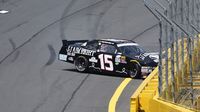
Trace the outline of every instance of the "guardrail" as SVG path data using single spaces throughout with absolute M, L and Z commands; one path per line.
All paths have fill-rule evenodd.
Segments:
M 160 34 L 159 43 L 160 47 L 159 54 L 159 63 L 158 67 L 142 84 L 139 88 L 137 92 L 132 96 L 131 101 L 131 111 L 137 111 L 137 109 L 149 112 L 158 111 L 166 112 L 170 111 L 174 112 L 178 111 L 182 112 L 189 111 L 200 111 L 200 52 L 200 34 L 200 0 L 144 0 L 145 5 L 148 10 L 157 18 L 159 22 Z
M 136 91 L 132 96 L 130 102 L 130 112 L 137 112 L 141 111 L 148 112 L 196 112 L 200 111 L 200 96 L 197 96 L 195 100 L 196 104 L 195 102 L 196 105 L 192 108 L 187 107 L 187 105 L 184 106 L 183 104 L 179 105 L 176 103 L 165 100 L 165 98 L 159 97 L 158 88 L 158 66 L 142 83 Z M 200 63 L 199 58 L 200 60 L 200 43 L 199 39 L 194 42 L 195 46 L 196 45 L 194 49 L 193 56 L 193 69 L 195 69 L 199 68 Z M 188 59 L 188 55 L 185 55 L 185 60 L 186 68 L 185 68 L 180 69 L 180 71 L 184 70 L 186 74 L 183 76 L 187 79 L 188 76 L 189 78 L 189 72 L 188 74 L 189 68 L 188 63 L 189 63 L 187 59 Z M 187 85 L 187 81 L 183 81 L 185 82 L 177 82 L 176 88 L 181 88 L 183 89 L 188 88 L 186 87 L 191 85 Z M 196 85 L 196 88 L 200 88 L 200 77 L 197 77 L 196 83 L 199 83 L 199 85 Z M 181 75 L 175 75 L 175 79 L 179 79 L 178 77 Z M 185 50 L 183 51 L 187 52 L 187 47 L 185 47 Z M 166 88 L 163 88 L 163 91 L 167 91 Z M 185 45 L 186 45 L 187 41 L 186 40 L 184 41 Z M 178 69 L 176 67 L 175 72 L 176 73 Z M 168 51 L 169 53 L 170 54 L 171 50 L 169 49 Z M 171 82 L 171 78 L 169 78 L 169 82 Z M 171 68 L 169 65 L 169 72 Z M 196 74 L 200 76 L 200 73 L 198 73 Z M 168 98 L 171 97 L 173 96 L 168 96 Z M 169 54 L 169 56 L 168 58 L 171 58 Z M 168 76 L 171 77 L 171 74 Z M 170 91 L 168 91 L 169 93 L 170 95 Z M 187 100 L 184 101 L 187 102 Z M 181 48 L 180 46 L 179 49 Z
M 151 101 L 156 94 L 156 92 L 158 84 L 158 66 L 142 83 L 135 92 L 132 96 L 130 102 L 130 112 L 139 112 L 139 110 L 149 110 L 148 107 L 149 109 L 149 105 L 150 99 Z

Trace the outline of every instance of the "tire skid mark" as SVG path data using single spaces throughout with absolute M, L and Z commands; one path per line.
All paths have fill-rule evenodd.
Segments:
M 49 93 L 44 93 L 46 92 L 42 93 L 45 95 L 43 99 L 33 108 L 31 112 L 38 112 L 41 107 L 45 105 L 50 97 L 53 97 L 51 96 L 55 93 L 53 92 L 61 91 L 63 87 L 64 84 L 68 83 L 74 79 L 74 77 L 68 78 L 68 79 L 63 81 L 59 83 L 59 81 L 63 78 L 61 76 L 57 76 L 59 77 L 51 84 L 50 88 Z M 46 81 L 42 80 L 43 84 L 43 87 L 46 88 L 44 85 L 46 84 Z
M 99 1 L 93 4 L 79 10 L 72 13 L 57 20 L 56 20 L 50 24 L 46 26 L 37 32 L 26 41 L 15 49 L 15 50 L 11 52 L 5 57 L 0 61 L 0 64 L 2 64 L 2 62 L 3 62 L 17 50 L 21 48 L 32 40 L 36 37 L 38 36 L 36 35 L 38 35 L 42 32 L 44 31 L 51 26 L 61 21 L 62 20 L 63 20 L 76 14 L 77 13 L 81 12 L 82 11 L 91 7 L 93 7 L 106 0 L 102 0 L 100 1 Z
M 40 69 L 40 78 L 43 83 L 47 82 L 46 81 L 45 74 L 45 69 L 46 69 L 43 65 Z
M 53 93 L 57 91 L 58 88 L 57 85 L 61 78 L 61 76 L 58 76 L 56 80 L 54 81 L 50 87 L 49 93 L 47 95 L 44 93 L 44 95 L 46 95 L 40 102 L 41 103 L 37 104 L 35 108 L 32 108 L 34 109 L 30 112 L 36 112 L 46 103 L 48 99 Z M 46 90 L 45 88 L 44 90 Z
M 132 40 L 133 40 L 144 34 L 146 32 L 158 26 L 158 24 L 154 24 L 154 25 L 146 29 L 132 38 Z
M 18 50 L 15 54 L 15 56 L 11 62 L 13 62 L 11 63 L 15 62 L 18 57 L 19 57 L 20 53 Z
M 66 39 L 65 33 L 64 29 L 65 30 L 68 25 L 69 21 L 68 21 L 65 19 L 61 21 L 60 24 L 61 28 L 60 26 L 61 35 L 62 36 L 60 36 L 62 40 L 65 39 Z M 84 9 L 77 12 L 76 10 L 77 13 L 75 13 L 71 16 L 74 16 L 79 13 L 81 13 L 81 12 L 86 10 L 90 8 L 97 7 L 97 6 L 107 0 L 101 0 L 103 1 L 99 1 L 94 4 L 96 5 L 92 5 L 91 7 L 91 5 L 88 7 L 84 8 Z M 77 0 L 72 0 L 69 5 L 68 4 L 63 14 L 63 17 L 67 15 L 68 15 L 68 14 L 70 10 L 73 6 Z
M 65 9 L 63 15 L 62 13 L 62 17 L 66 17 L 64 16 L 68 15 L 69 12 L 74 5 L 78 0 L 71 0 L 70 2 Z M 60 37 L 63 41 L 65 38 L 64 30 L 66 26 L 67 25 L 62 24 L 64 23 L 64 21 L 63 19 L 60 23 L 60 30 L 61 34 L 60 32 Z
M 66 103 L 62 109 L 62 111 L 60 112 L 65 112 L 65 111 L 75 96 L 78 91 L 84 83 L 88 78 L 90 75 L 91 74 L 86 74 L 88 75 L 84 77 L 84 78 L 79 85 L 73 92 L 70 98 Z
M 5 3 L 9 3 L 7 4 L 13 3 L 17 3 L 22 1 L 24 0 L 1 0 Z
M 12 39 L 9 39 L 9 41 L 11 45 L 13 50 L 16 49 L 16 45 Z
M 12 1 L 8 0 L 8 2 L 7 3 L 16 7 L 18 7 L 18 4 L 24 0 L 18 0 Z M 6 0 L 4 0 L 4 1 L 5 1 Z
M 102 12 L 97 16 L 99 16 L 96 20 L 96 24 L 95 22 L 94 27 L 92 33 L 91 38 L 97 38 L 97 36 L 98 28 L 102 19 L 109 10 L 118 0 L 107 0 L 106 2 L 105 0 L 105 5 L 106 5 Z
M 52 62 L 54 62 L 56 58 L 56 54 L 55 50 L 52 45 L 49 45 L 48 43 L 48 47 L 50 54 L 50 55 L 49 59 L 45 65 L 45 66 L 49 66 L 50 65 L 54 63 Z
M 13 51 L 16 49 L 16 45 L 12 39 L 9 39 L 9 41 L 12 47 Z M 20 53 L 21 52 L 17 51 L 14 56 L 14 58 L 10 61 L 13 62 L 18 58 L 18 57 Z
M 37 112 L 39 109 L 40 108 L 47 102 L 48 96 L 47 96 L 43 99 L 42 100 L 31 112 Z
M 7 29 L 6 30 L 2 32 L 4 34 L 16 29 L 17 28 L 18 28 L 27 23 L 29 22 L 27 21 L 25 21 L 12 27 Z
M 42 66 L 40 70 L 41 79 L 44 80 L 45 80 L 44 76 L 43 75 L 46 67 L 49 66 L 54 63 L 56 58 L 56 54 L 55 50 L 52 45 L 48 44 L 47 46 L 49 50 L 50 54 L 48 61 L 45 63 L 46 64 Z
M 100 1 L 99 1 L 82 9 L 74 12 L 71 16 L 75 16 L 74 15 L 82 12 L 83 11 L 87 10 L 87 9 L 96 7 L 103 4 L 107 5 L 107 4 L 109 5 L 105 8 L 104 9 L 102 12 L 103 13 L 98 14 L 99 17 L 97 19 L 95 25 L 94 23 L 94 28 L 93 28 L 95 33 L 92 34 L 95 36 L 90 36 L 92 37 L 96 37 L 96 33 L 95 35 L 96 32 L 95 30 L 97 30 L 101 19 L 112 5 L 113 4 L 115 3 L 112 1 L 118 1 L 116 0 L 102 0 Z M 68 20 L 64 20 L 60 22 L 61 26 L 60 24 L 61 28 L 60 26 L 61 36 L 59 37 L 63 40 L 64 39 L 66 39 L 64 31 L 69 21 L 67 23 L 66 21 Z M 75 3 L 77 1 L 73 0 L 75 1 L 72 0 L 70 3 L 72 4 L 70 5 L 68 5 L 65 10 L 63 15 L 65 18 L 65 14 L 66 16 L 70 10 Z M 66 22 L 65 24 L 63 23 Z

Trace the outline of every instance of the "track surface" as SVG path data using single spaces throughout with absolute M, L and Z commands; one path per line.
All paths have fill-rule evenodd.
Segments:
M 115 90 L 125 77 L 119 77 L 103 74 L 93 74 L 79 73 L 75 71 L 73 65 L 61 62 L 57 60 L 57 55 L 60 48 L 62 39 L 80 39 L 103 38 L 117 38 L 132 39 L 141 44 L 148 51 L 157 51 L 158 47 L 158 43 L 157 22 L 151 14 L 144 7 L 142 0 L 42 0 L 5 0 L 5 3 L 1 7 L 12 11 L 8 14 L 4 15 L 0 15 L 0 111 L 3 112 L 82 112 L 107 112 L 109 102 Z M 117 112 L 129 112 L 129 98 L 142 81 L 133 79 L 127 87 L 120 98 L 117 105 Z

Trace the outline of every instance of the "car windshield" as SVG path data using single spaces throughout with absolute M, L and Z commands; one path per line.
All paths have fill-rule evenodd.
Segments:
M 132 57 L 142 54 L 146 53 L 145 52 L 140 46 L 130 45 L 132 46 L 120 46 L 119 49 L 122 53 L 123 54 L 127 56 Z

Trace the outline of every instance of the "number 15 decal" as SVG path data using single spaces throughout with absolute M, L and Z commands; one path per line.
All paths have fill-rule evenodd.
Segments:
M 112 55 L 101 54 L 97 57 L 100 59 L 100 63 L 101 69 L 109 71 L 113 71 L 113 64 L 112 59 Z M 108 64 L 110 66 L 105 66 L 105 64 Z

